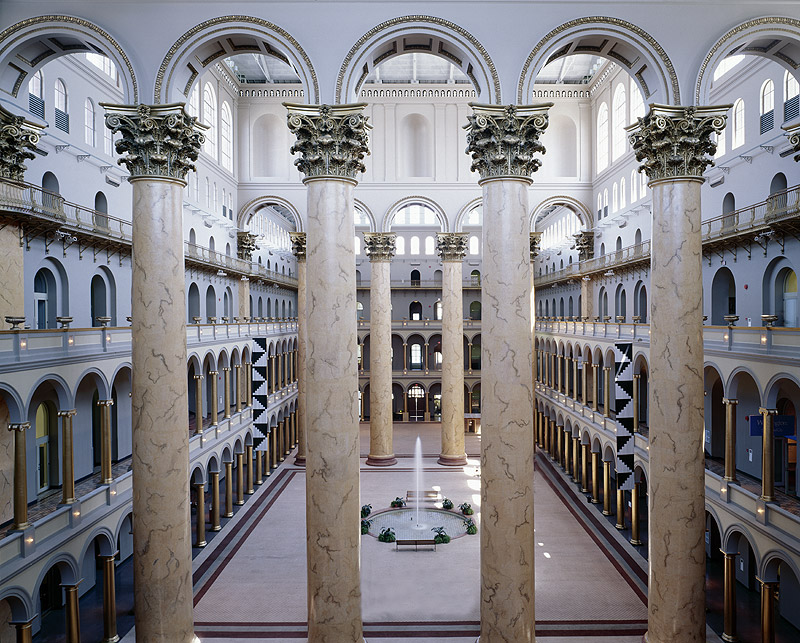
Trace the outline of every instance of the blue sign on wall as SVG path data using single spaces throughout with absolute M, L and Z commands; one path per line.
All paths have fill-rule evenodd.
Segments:
M 777 415 L 773 417 L 774 438 L 789 438 L 796 439 L 795 416 L 789 416 Z M 763 416 L 759 414 L 749 416 L 750 428 L 750 437 L 756 437 L 763 436 Z

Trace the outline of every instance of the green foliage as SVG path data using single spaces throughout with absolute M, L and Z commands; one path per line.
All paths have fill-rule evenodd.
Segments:
M 468 518 L 464 520 L 464 525 L 466 528 L 466 533 L 469 535 L 473 535 L 477 534 L 477 526 L 472 518 Z
M 364 535 L 368 534 L 372 521 L 366 519 L 362 519 L 361 522 L 361 534 Z
M 450 499 L 446 498 L 444 498 L 442 502 L 442 508 L 446 510 L 452 510 L 454 506 L 454 504 Z
M 385 542 L 390 543 L 396 541 L 396 535 L 394 531 L 391 527 L 387 527 L 382 530 L 377 538 L 381 542 Z
M 361 507 L 361 519 L 366 518 L 371 514 L 372 510 L 372 505 L 370 504 L 366 504 Z
M 406 503 L 404 499 L 400 497 L 396 497 L 390 504 L 392 508 L 400 508 L 405 507 Z
M 474 511 L 469 503 L 462 503 L 459 507 L 463 515 L 473 515 Z
M 446 544 L 450 542 L 451 538 L 445 531 L 444 527 L 435 527 L 430 530 L 436 534 L 434 537 L 434 544 Z

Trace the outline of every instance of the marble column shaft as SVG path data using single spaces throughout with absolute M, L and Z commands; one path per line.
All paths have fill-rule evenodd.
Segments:
M 297 415 L 297 452 L 294 465 L 305 466 L 306 460 L 306 443 L 307 393 L 306 389 L 307 385 L 306 356 L 307 346 L 306 327 L 307 323 L 306 314 L 307 297 L 306 292 L 306 266 L 305 253 L 301 260 L 298 255 L 298 340 L 297 363 L 298 398 Z

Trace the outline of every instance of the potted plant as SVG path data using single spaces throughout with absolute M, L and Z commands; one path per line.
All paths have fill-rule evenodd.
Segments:
M 394 530 L 390 527 L 382 529 L 378 537 L 379 542 L 385 542 L 390 543 L 396 541 L 396 536 Z
M 366 518 L 371 514 L 372 510 L 372 505 L 370 504 L 366 504 L 361 507 L 361 517 L 362 519 Z
M 367 519 L 361 519 L 361 534 L 364 535 L 368 534 L 370 526 L 371 526 L 371 521 Z
M 473 535 L 477 534 L 477 526 L 472 518 L 468 518 L 464 520 L 464 525 L 466 528 L 466 533 L 469 535 Z
M 460 510 L 463 515 L 473 515 L 474 511 L 469 503 L 462 503 L 459 507 Z
M 395 500 L 391 501 L 390 506 L 393 508 L 401 508 L 405 506 L 406 504 L 405 500 L 399 497 L 396 497 Z
M 445 510 L 452 510 L 454 506 L 454 504 L 450 499 L 446 498 L 444 498 L 442 502 L 442 508 Z
M 434 537 L 434 544 L 446 544 L 450 542 L 451 538 L 445 531 L 444 527 L 435 527 L 430 530 L 436 534 Z

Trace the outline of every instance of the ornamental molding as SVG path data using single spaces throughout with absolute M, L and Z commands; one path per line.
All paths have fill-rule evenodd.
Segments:
M 719 135 L 725 126 L 728 111 L 732 105 L 702 107 L 688 106 L 689 107 L 651 104 L 650 111 L 635 124 L 627 127 L 629 141 L 638 161 L 644 161 L 638 171 L 645 172 L 651 182 L 662 180 L 689 179 L 703 181 L 703 175 L 707 167 L 714 165 L 713 158 L 716 151 L 716 143 L 711 134 Z
M 584 231 L 574 235 L 573 236 L 575 240 L 574 248 L 579 252 L 579 263 L 594 258 L 594 231 Z
M 481 181 L 496 178 L 521 178 L 530 182 L 532 174 L 541 166 L 541 160 L 532 156 L 536 153 L 545 154 L 545 147 L 539 142 L 539 138 L 549 124 L 548 110 L 553 104 L 498 106 L 470 103 L 473 113 L 468 116 L 469 123 L 463 128 L 467 130 L 467 152 L 472 158 L 471 171 L 477 171 L 481 177 Z
M 239 231 L 237 234 L 237 254 L 238 258 L 243 260 L 252 261 L 252 254 L 257 248 L 257 236 L 245 231 Z
M 120 132 L 123 137 L 116 142 L 116 153 L 123 155 L 117 163 L 126 166 L 132 179 L 148 177 L 169 179 L 185 183 L 186 172 L 196 169 L 194 165 L 204 140 L 203 132 L 207 127 L 197 122 L 197 118 L 189 116 L 183 108 L 183 104 L 153 105 L 118 105 L 99 103 L 106 110 L 105 125 L 114 133 Z
M 306 233 L 302 232 L 289 232 L 292 246 L 292 252 L 298 262 L 304 262 L 306 259 Z
M 65 15 L 45 15 L 31 18 L 21 21 L 0 32 L 0 59 L 8 49 L 20 41 L 34 34 L 43 32 L 42 37 L 52 36 L 52 30 L 57 29 L 76 33 L 79 40 L 84 40 L 87 34 L 77 27 L 81 27 L 89 31 L 89 35 L 101 38 L 117 53 L 127 69 L 131 83 L 132 97 L 134 104 L 139 102 L 137 79 L 130 60 L 116 40 L 108 33 L 96 25 L 81 18 Z M 12 95 L 16 97 L 28 72 L 22 72 L 15 83 Z M 87 46 L 86 51 L 92 51 Z M 64 53 L 74 53 L 69 51 Z
M 786 131 L 786 135 L 795 154 L 794 159 L 796 162 L 800 162 L 800 122 L 794 123 L 796 124 L 781 127 Z
M 365 232 L 363 234 L 365 245 L 365 250 L 370 262 L 390 262 L 395 255 L 396 249 L 396 239 L 397 235 L 394 233 L 371 233 Z
M 162 62 L 156 77 L 155 85 L 154 100 L 157 105 L 161 102 L 164 82 L 167 70 L 178 52 L 190 39 L 194 38 L 186 50 L 191 50 L 196 46 L 218 35 L 224 35 L 230 32 L 229 25 L 238 23 L 253 27 L 261 27 L 274 36 L 279 36 L 295 49 L 297 55 L 302 59 L 311 77 L 313 88 L 313 97 L 315 101 L 319 100 L 319 86 L 317 76 L 310 59 L 298 41 L 282 28 L 268 21 L 255 17 L 243 15 L 229 15 L 208 20 L 194 27 L 182 35 L 172 46 Z M 177 66 L 176 64 L 170 71 L 166 81 L 168 87 Z M 207 32 L 203 30 L 221 25 L 225 26 Z M 263 38 L 264 34 L 254 34 L 251 35 Z M 193 37 L 200 34 L 197 38 Z
M 535 258 L 540 254 L 540 245 L 542 233 L 540 232 L 530 232 L 530 261 L 534 262 Z
M 24 181 L 25 161 L 34 159 L 36 146 L 39 140 L 43 127 L 26 120 L 23 116 L 15 115 L 8 111 L 0 105 L 0 177 L 14 181 Z
M 468 233 L 457 232 L 451 233 L 437 233 L 436 237 L 437 247 L 437 253 L 443 262 L 447 261 L 462 262 L 466 255 L 468 244 Z
M 363 113 L 366 103 L 342 105 L 311 105 L 284 103 L 288 111 L 288 128 L 298 138 L 289 151 L 293 154 L 300 153 L 294 163 L 300 172 L 305 175 L 305 180 L 329 177 L 356 181 L 357 174 L 366 170 L 363 161 L 365 155 L 369 154 L 369 131 L 371 127 L 367 122 L 367 118 Z
M 496 68 L 489 54 L 483 46 L 473 35 L 454 23 L 437 17 L 422 15 L 408 15 L 410 16 L 397 17 L 376 25 L 366 33 L 355 43 L 346 56 L 341 66 L 336 83 L 336 101 L 341 103 L 345 77 L 352 62 L 358 55 L 363 45 L 382 32 L 397 26 L 407 26 L 414 23 L 420 23 L 442 27 L 443 29 L 428 28 L 431 32 L 439 32 L 445 39 L 452 39 L 454 33 L 464 38 L 479 53 L 489 72 L 494 89 L 496 103 L 501 104 L 501 87 Z M 384 33 L 383 37 L 390 37 L 392 33 Z
M 596 26 L 605 35 L 618 35 L 622 37 L 629 38 L 634 35 L 642 39 L 652 50 L 663 65 L 663 69 L 659 69 L 660 75 L 666 86 L 671 88 L 675 104 L 680 104 L 680 90 L 678 78 L 672 62 L 663 47 L 648 33 L 636 25 L 618 18 L 598 16 L 590 16 L 572 20 L 562 24 L 551 31 L 540 40 L 528 56 L 523 66 L 518 85 L 517 100 L 520 104 L 524 102 L 524 89 L 529 71 L 539 53 L 558 36 L 568 30 L 578 27 Z M 575 32 L 576 36 L 586 29 L 580 29 Z M 669 78 L 665 77 L 665 71 Z M 630 66 L 626 65 L 630 71 Z

